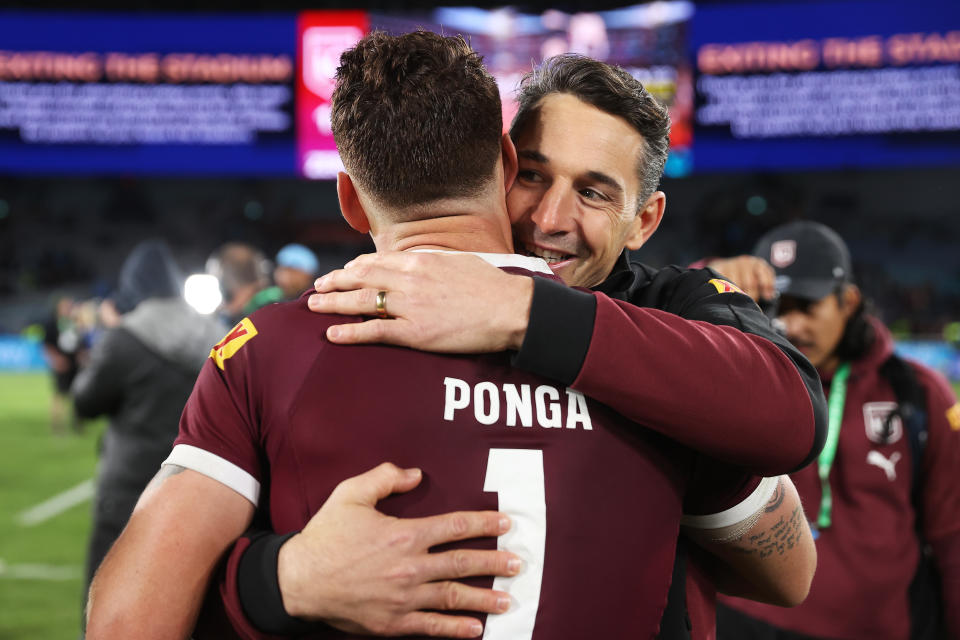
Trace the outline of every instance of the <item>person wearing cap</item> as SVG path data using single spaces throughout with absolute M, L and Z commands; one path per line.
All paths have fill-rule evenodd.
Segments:
M 284 246 L 278 253 L 276 257 L 276 267 L 273 272 L 274 285 L 257 293 L 244 308 L 244 314 L 247 315 L 268 304 L 294 299 L 305 290 L 311 288 L 318 271 L 319 265 L 316 255 L 303 244 L 292 243 Z
M 881 640 L 960 637 L 960 484 L 956 476 L 960 463 L 960 407 L 946 379 L 927 367 L 894 356 L 892 334 L 869 310 L 869 305 L 853 280 L 849 250 L 837 233 L 822 224 L 802 221 L 775 228 L 760 240 L 754 254 L 769 260 L 775 270 L 779 301 L 777 315 L 789 340 L 818 368 L 829 402 L 828 440 L 816 463 L 791 474 L 815 531 L 819 563 L 807 600 L 795 609 L 781 609 L 733 598 L 726 598 L 717 623 L 720 640 L 823 638 Z
M 179 418 L 197 376 L 211 348 L 223 334 L 226 328 L 212 317 L 200 315 L 182 298 L 183 277 L 168 247 L 163 241 L 149 240 L 136 245 L 121 267 L 117 291 L 101 305 L 101 321 L 107 328 L 91 350 L 89 360 L 74 379 L 71 390 L 78 415 L 86 419 L 106 414 L 111 419 L 102 440 L 93 508 L 93 522 L 87 558 L 86 582 L 88 586 L 101 562 L 127 522 L 139 496 L 170 449 L 177 432 Z

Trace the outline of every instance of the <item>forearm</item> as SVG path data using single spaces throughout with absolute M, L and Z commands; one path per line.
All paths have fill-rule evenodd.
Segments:
M 513 361 L 516 366 L 557 379 L 651 429 L 720 460 L 744 466 L 765 476 L 788 472 L 810 461 L 819 451 L 825 426 L 825 404 L 816 371 L 797 354 L 797 363 L 783 351 L 789 347 L 733 327 L 691 320 L 657 309 L 636 307 L 601 295 L 566 289 L 549 282 L 536 282 L 529 327 L 523 347 Z M 728 323 L 739 320 L 732 311 Z
M 770 341 L 730 327 L 683 319 L 660 310 L 632 308 L 602 297 L 598 299 L 596 328 L 586 359 L 573 387 L 640 423 L 708 455 L 767 475 L 792 469 L 807 457 L 812 446 L 814 417 L 809 394 L 792 361 Z

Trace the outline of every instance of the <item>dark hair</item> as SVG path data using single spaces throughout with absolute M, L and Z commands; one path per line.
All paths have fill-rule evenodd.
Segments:
M 643 86 L 641 82 L 619 67 L 575 54 L 563 54 L 548 59 L 528 73 L 521 81 L 518 97 L 519 109 L 509 131 L 515 142 L 533 119 L 544 97 L 554 93 L 569 94 L 609 114 L 624 118 L 643 138 L 643 153 L 637 168 L 641 186 L 638 208 L 642 207 L 646 200 L 658 187 L 666 162 L 669 145 L 670 120 L 667 110 Z
M 860 302 L 847 322 L 840 340 L 833 352 L 843 361 L 848 361 L 860 359 L 868 352 L 873 345 L 875 338 L 875 331 L 868 318 L 872 315 L 873 304 L 864 297 Z M 843 296 L 843 289 L 848 285 L 841 285 L 835 293 L 840 305 L 844 305 Z
M 501 148 L 502 114 L 499 91 L 495 80 L 483 67 L 481 58 L 461 36 L 446 37 L 424 30 L 397 36 L 374 31 L 342 55 L 336 76 L 337 86 L 332 99 L 332 128 L 345 167 L 355 181 L 381 203 L 398 207 L 422 204 L 444 198 L 476 196 L 491 178 Z

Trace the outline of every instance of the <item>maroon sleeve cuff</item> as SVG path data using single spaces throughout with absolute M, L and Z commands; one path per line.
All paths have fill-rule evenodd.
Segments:
M 570 288 L 559 282 L 539 277 L 534 279 L 534 288 L 528 327 L 521 348 L 512 358 L 512 364 L 516 367 L 557 381 L 569 386 L 578 376 L 591 342 L 596 308 L 596 300 L 593 294 Z

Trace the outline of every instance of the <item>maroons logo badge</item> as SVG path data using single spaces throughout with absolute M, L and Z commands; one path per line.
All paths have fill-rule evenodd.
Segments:
M 252 322 L 248 318 L 244 318 L 216 345 L 212 349 L 209 357 L 213 358 L 218 367 L 224 371 L 224 362 L 235 354 L 251 339 L 258 333 Z
M 890 429 L 888 437 L 884 438 L 884 425 L 887 417 L 898 408 L 897 402 L 871 402 L 863 405 L 863 412 L 866 435 L 870 441 L 879 444 L 891 444 L 900 440 L 903 434 L 903 424 L 899 415 L 895 415 L 890 422 Z
M 784 268 L 792 264 L 796 259 L 796 252 L 797 246 L 795 240 L 781 240 L 772 243 L 770 251 L 770 261 L 773 266 L 780 268 Z

